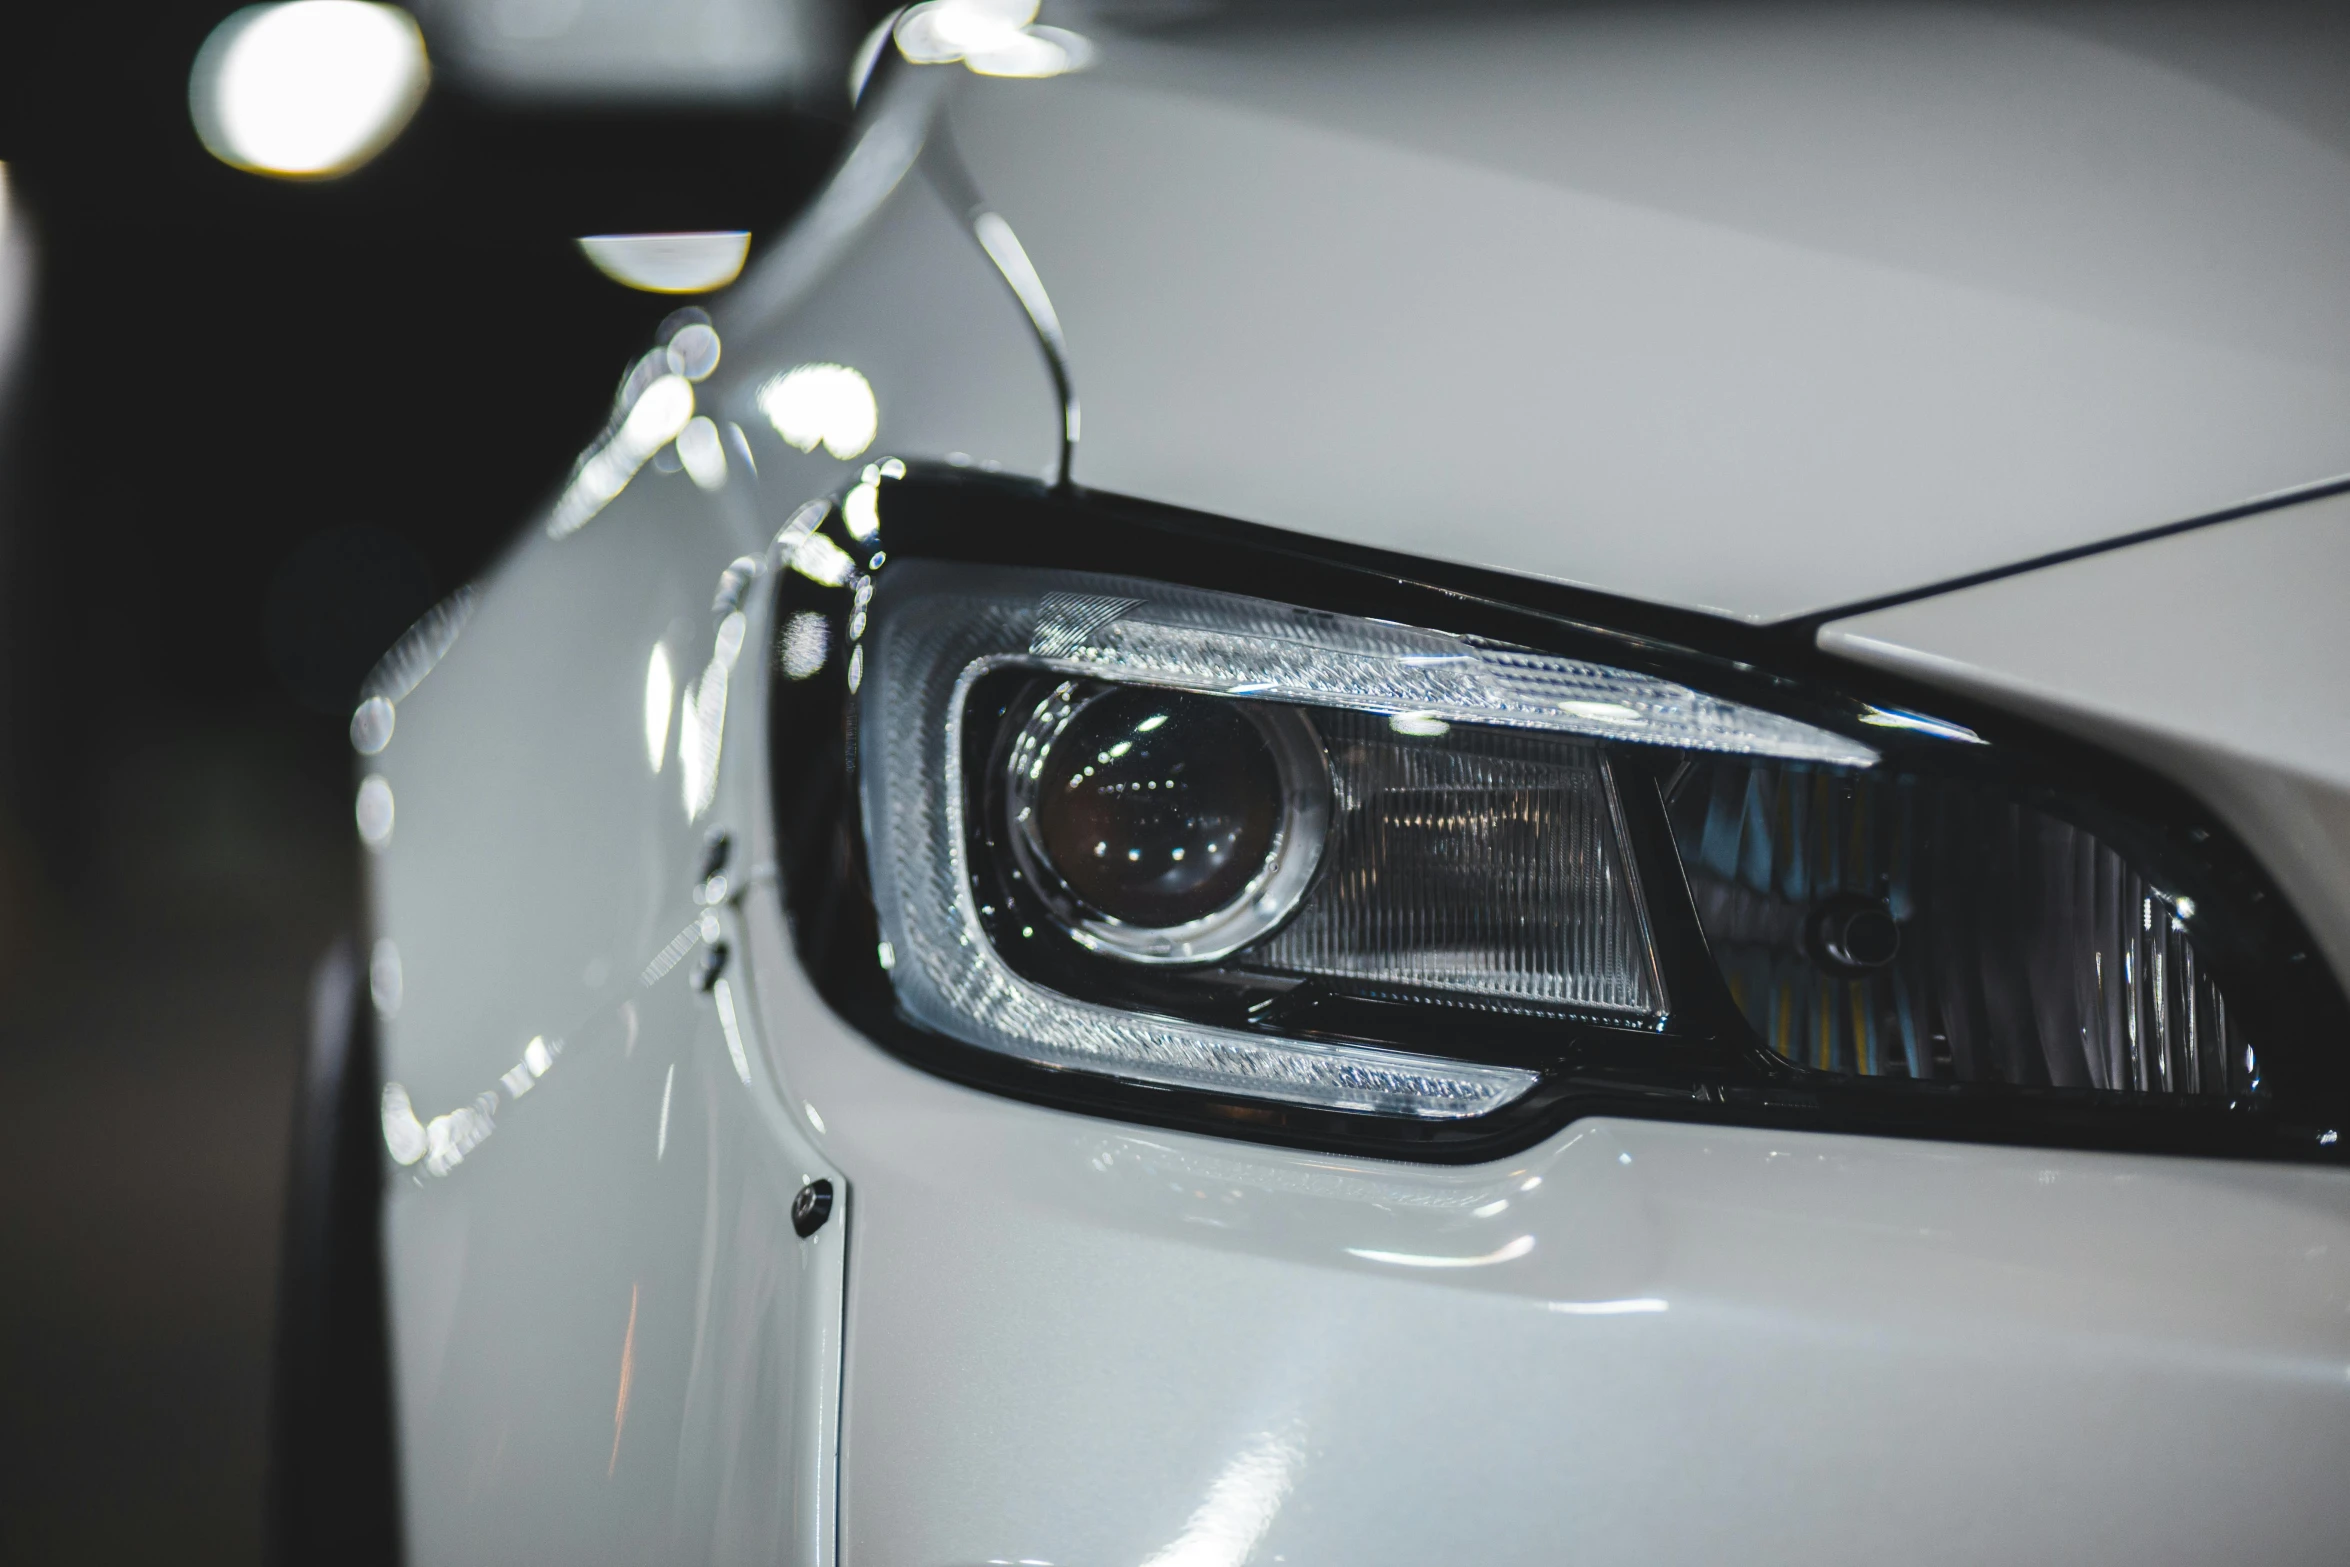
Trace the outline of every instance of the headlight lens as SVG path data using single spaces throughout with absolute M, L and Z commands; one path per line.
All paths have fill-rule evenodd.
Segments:
M 1318 865 L 1328 813 L 1328 775 L 1315 732 L 1292 710 L 1233 703 L 1172 691 L 1058 679 L 1014 729 L 1002 766 L 1006 832 L 1021 874 L 1079 942 L 1144 963 L 1190 963 L 1223 957 L 1270 931 L 1293 911 Z
M 778 659 L 776 752 L 788 889 L 804 957 L 831 999 L 872 1034 L 937 1069 L 1030 1097 L 1251 1135 L 1453 1158 L 1497 1150 L 1588 1110 L 1838 1125 L 1879 1131 L 2324 1156 L 2344 1096 L 2341 999 L 2290 912 L 2214 825 L 2143 776 L 1982 741 L 1966 725 L 1765 674 L 1747 660 L 1563 623 L 1340 563 L 1301 568 L 1287 546 L 1167 523 L 1129 536 L 1131 571 L 1080 570 L 1057 561 L 1119 558 L 1098 512 L 1010 485 L 920 475 L 889 486 L 885 537 L 804 511 L 778 542 L 788 573 L 779 626 L 825 617 L 845 660 Z M 1377 605 L 1358 616 L 1168 578 L 1273 579 Z

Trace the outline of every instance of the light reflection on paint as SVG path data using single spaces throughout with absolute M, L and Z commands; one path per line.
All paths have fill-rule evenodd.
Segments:
M 908 8 L 898 19 L 893 33 L 901 55 L 913 64 L 934 65 L 960 63 L 976 74 L 1039 80 L 1083 69 L 1093 60 L 1093 45 L 1081 35 L 1061 28 L 1036 24 L 1037 0 L 925 0 Z
M 398 1016 L 404 993 L 404 973 L 398 948 L 390 937 L 382 937 L 375 942 L 371 952 L 368 973 L 370 997 L 380 1017 L 388 1019 Z
M 878 403 L 869 380 L 853 367 L 826 362 L 802 364 L 764 383 L 757 395 L 757 405 L 786 443 L 802 451 L 813 451 L 820 443 L 835 459 L 848 460 L 861 454 L 871 445 L 878 431 Z
M 498 1099 L 495 1091 L 485 1091 L 470 1104 L 434 1118 L 424 1126 L 427 1147 L 423 1168 L 433 1176 L 446 1176 L 494 1132 Z
M 501 1102 L 517 1102 L 550 1077 L 569 1049 L 564 1036 L 537 1035 L 522 1048 L 521 1059 L 500 1076 L 499 1085 L 448 1113 L 420 1122 L 405 1086 L 387 1081 L 382 1091 L 379 1118 L 388 1153 L 401 1166 L 422 1165 L 417 1179 L 448 1176 L 495 1131 Z M 649 988 L 665 979 L 697 944 L 718 939 L 722 930 L 714 914 L 705 910 L 664 945 L 639 975 L 639 986 Z M 632 1054 L 639 1034 L 636 1002 L 626 999 L 587 1025 L 581 1041 L 601 1048 L 617 1044 L 624 1055 Z M 731 988 L 722 977 L 713 988 L 720 1022 L 739 1076 L 749 1084 L 747 1052 L 742 1041 L 743 1023 Z M 665 1074 L 660 1121 L 656 1131 L 656 1160 L 664 1158 L 675 1071 L 674 1062 Z
M 361 840 L 371 850 L 379 852 L 387 846 L 393 831 L 395 810 L 391 786 L 382 774 L 369 774 L 361 783 L 354 802 L 354 818 Z
M 1593 1301 L 1546 1301 L 1546 1309 L 1554 1313 L 1581 1316 L 1608 1316 L 1662 1313 L 1669 1310 L 1669 1304 L 1664 1299 L 1646 1297 Z
M 820 498 L 801 503 L 778 531 L 773 542 L 773 549 L 779 561 L 787 565 L 793 560 L 799 547 L 821 524 L 830 513 L 831 507 L 829 500 Z
M 665 1158 L 666 1145 L 674 1085 L 675 1065 L 673 1061 L 665 1073 L 658 1124 L 656 1144 L 656 1163 Z
M 700 916 L 682 929 L 647 963 L 639 978 L 640 986 L 650 987 L 668 974 L 676 966 L 701 938 Z
M 1239 1567 L 1250 1559 L 1294 1485 L 1305 1448 L 1303 1427 L 1294 1423 L 1286 1428 L 1258 1433 L 1222 1469 L 1176 1539 L 1145 1560 L 1144 1567 Z
M 415 1114 L 409 1094 L 403 1085 L 395 1081 L 385 1083 L 381 1094 L 380 1117 L 387 1153 L 402 1167 L 413 1165 L 424 1157 L 428 1148 L 425 1127 Z
M 716 492 L 724 488 L 728 475 L 724 446 L 716 424 L 706 416 L 696 415 L 677 436 L 675 447 L 684 469 L 694 484 L 705 492 Z
M 665 645 L 656 642 L 648 661 L 643 700 L 643 734 L 649 766 L 657 776 L 663 769 L 667 752 L 667 739 L 675 698 L 675 679 Z
M 851 535 L 861 543 L 870 544 L 878 537 L 880 527 L 878 504 L 880 472 L 878 465 L 867 467 L 860 482 L 847 493 L 842 502 L 842 518 Z
M 676 438 L 695 415 L 695 398 L 692 385 L 684 376 L 664 370 L 636 392 L 617 428 L 583 458 L 573 478 L 557 502 L 545 529 L 550 538 L 562 539 L 576 532 L 619 495 L 654 453 Z
M 649 453 L 675 437 L 686 425 L 693 415 L 695 399 L 691 384 L 682 376 L 668 374 L 656 378 L 637 399 L 623 423 L 620 435 L 628 444 Z
M 711 605 L 712 614 L 725 614 L 741 607 L 744 594 L 760 574 L 763 565 L 755 556 L 737 556 L 720 574 Z
M 837 587 L 844 585 L 855 572 L 856 563 L 849 553 L 821 533 L 811 533 L 799 542 L 791 557 L 792 568 L 803 576 L 824 586 Z
M 720 361 L 722 348 L 719 336 L 704 314 L 697 309 L 690 307 L 679 314 L 688 318 L 671 335 L 664 352 L 664 361 L 668 369 L 693 381 L 703 380 L 714 371 Z
M 350 725 L 350 737 L 353 747 L 359 754 L 371 756 L 378 754 L 388 745 L 395 727 L 396 709 L 390 700 L 380 694 L 367 696 L 355 709 Z
M 741 425 L 729 419 L 723 426 L 726 446 L 755 480 L 758 474 L 756 459 Z
M 681 799 L 688 821 L 696 820 L 714 803 L 731 673 L 747 636 L 748 622 L 740 610 L 725 615 L 715 635 L 712 655 L 700 678 L 685 691 L 686 713 L 679 727 L 678 749 L 681 766 Z
M 551 1070 L 555 1057 L 562 1052 L 565 1043 L 559 1038 L 551 1042 L 541 1036 L 531 1039 L 525 1047 L 522 1059 L 501 1076 L 500 1081 L 510 1098 L 518 1101 L 534 1087 Z
M 1473 1256 L 1428 1255 L 1346 1247 L 1347 1254 L 1369 1261 L 1398 1266 L 1431 1269 L 1452 1269 L 1488 1266 L 1512 1261 L 1528 1255 L 1535 1247 L 1536 1241 L 1532 1235 L 1522 1235 L 1485 1254 Z
M 607 1479 L 615 1473 L 632 1386 L 634 1369 L 634 1350 L 638 1316 L 640 1285 L 632 1281 L 630 1304 L 620 1363 L 612 1448 L 608 1462 Z
M 725 1042 L 736 1073 L 746 1087 L 751 1081 L 749 1065 L 731 985 L 723 975 L 712 984 L 712 993 Z
M 420 617 L 376 664 L 362 688 L 365 695 L 394 705 L 406 699 L 449 652 L 470 618 L 475 599 L 474 589 L 462 586 Z M 388 742 L 390 735 L 388 726 L 383 737 Z

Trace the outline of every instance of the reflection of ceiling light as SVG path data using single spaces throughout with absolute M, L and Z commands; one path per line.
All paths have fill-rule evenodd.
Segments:
M 666 757 L 668 735 L 675 697 L 675 682 L 669 657 L 663 644 L 655 643 L 648 664 L 644 697 L 644 738 L 649 765 L 656 775 L 661 771 Z
M 584 255 L 604 274 L 627 286 L 648 292 L 677 294 L 707 292 L 732 283 L 744 267 L 752 237 L 746 230 L 663 234 L 615 234 L 581 237 L 577 242 Z
M 728 474 L 722 439 L 714 422 L 706 416 L 695 416 L 676 436 L 675 445 L 681 464 L 696 486 L 706 491 L 718 491 L 726 485 Z
M 895 26 L 895 37 L 902 56 L 916 64 L 944 64 L 959 61 L 975 73 L 1003 77 L 1044 78 L 1083 68 L 1092 58 L 1092 46 L 1082 36 L 1056 27 L 1033 25 L 1038 8 L 1034 0 L 926 0 L 903 11 Z
M 235 167 L 280 177 L 317 178 L 347 173 L 374 157 L 402 131 L 424 96 L 430 75 L 423 37 L 409 14 L 396 7 L 349 0 L 296 0 L 292 3 L 246 7 L 216 26 L 197 55 L 190 79 L 190 107 L 200 137 L 211 153 Z
M 767 382 L 758 393 L 758 404 L 785 442 L 802 451 L 812 451 L 820 442 L 835 459 L 848 460 L 868 449 L 877 434 L 878 408 L 870 382 L 852 367 L 826 363 L 803 364 Z

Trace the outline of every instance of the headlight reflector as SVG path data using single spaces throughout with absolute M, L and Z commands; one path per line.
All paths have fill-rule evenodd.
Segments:
M 1266 945 L 1257 961 L 1270 971 L 1501 1009 L 1549 1009 L 1647 1026 L 1667 1011 L 1637 879 L 1629 863 L 1616 789 L 1596 746 L 1544 735 L 1459 725 L 1440 736 L 1411 735 L 1369 715 L 1333 714 L 1323 722 L 1342 812 L 1324 873 L 1296 917 Z
M 2229 1098 L 2258 1090 L 2257 1057 L 2188 933 L 2194 901 L 2160 889 L 2096 834 L 1991 790 L 1956 779 L 1708 758 L 1693 765 L 1675 791 L 1672 816 L 1699 915 L 1738 1007 L 1773 1052 L 1798 1065 L 1865 1076 Z

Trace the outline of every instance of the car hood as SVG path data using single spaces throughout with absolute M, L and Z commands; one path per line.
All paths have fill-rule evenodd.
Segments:
M 1060 315 L 1083 421 L 1073 474 L 1083 485 L 1759 622 L 1818 614 L 2198 516 L 2350 472 L 2350 88 L 2342 24 L 2233 9 L 2208 22 L 2177 12 L 1741 6 L 1737 8 L 1465 12 L 1307 26 L 1259 19 L 1116 33 L 1093 18 L 1094 68 L 1051 81 L 964 80 L 943 121 L 983 195 L 1019 235 Z

